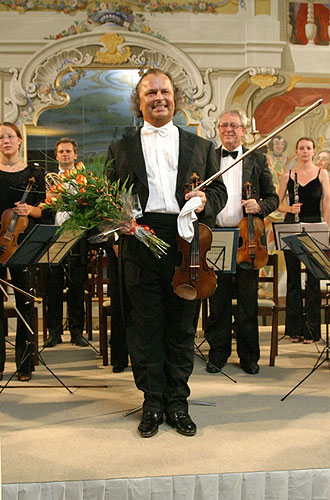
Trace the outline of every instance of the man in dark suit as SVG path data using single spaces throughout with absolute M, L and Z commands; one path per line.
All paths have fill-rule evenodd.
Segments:
M 71 343 L 81 347 L 85 347 L 89 345 L 87 340 L 83 337 L 84 321 L 84 297 L 85 283 L 87 275 L 87 241 L 83 237 L 72 249 L 69 256 L 65 258 L 64 262 L 59 265 L 50 266 L 47 272 L 46 280 L 47 298 L 47 326 L 49 330 L 49 337 L 44 344 L 45 348 L 53 347 L 62 342 L 61 336 L 63 332 L 63 298 L 64 278 L 66 275 L 67 281 L 67 300 L 69 328 L 71 336 Z M 59 167 L 58 173 L 62 173 L 66 170 L 70 170 L 74 168 L 78 153 L 78 144 L 72 138 L 64 137 L 57 141 L 55 148 L 55 152 Z M 69 215 L 67 212 L 57 212 L 55 218 L 55 224 L 60 226 Z
M 257 301 L 258 285 L 258 270 L 251 268 L 246 269 L 238 265 L 233 279 L 233 274 L 219 274 L 218 281 L 218 286 L 214 294 L 209 298 L 210 314 L 207 321 L 205 335 L 210 346 L 209 355 L 209 362 L 206 367 L 207 371 L 211 373 L 217 373 L 225 364 L 231 353 L 232 331 L 232 296 L 236 294 L 238 309 L 236 320 L 237 350 L 242 370 L 249 374 L 257 374 L 259 370 L 258 362 L 260 355 L 258 332 L 258 305 Z M 263 219 L 277 208 L 279 202 L 265 156 L 257 152 L 253 152 L 242 161 L 229 170 L 222 176 L 228 192 L 228 201 L 226 207 L 217 217 L 217 227 L 236 227 L 242 218 L 248 214 L 252 214 Z M 242 110 L 225 110 L 220 114 L 218 125 L 222 147 L 216 150 L 221 170 L 233 163 L 233 159 L 243 154 L 246 150 L 241 144 L 247 125 L 247 118 Z M 243 189 L 247 181 L 251 182 L 252 194 L 251 199 L 247 199 Z
M 111 181 L 119 179 L 124 182 L 128 178 L 129 185 L 133 185 L 133 193 L 138 193 L 144 215 L 138 222 L 149 226 L 155 230 L 156 235 L 170 244 L 167 254 L 160 259 L 155 258 L 147 247 L 131 235 L 120 236 L 119 253 L 123 275 L 122 279 L 127 300 L 125 304 L 127 340 L 136 386 L 144 392 L 143 414 L 138 429 L 141 437 L 150 437 L 157 433 L 165 412 L 167 422 L 183 435 L 190 436 L 196 434 L 196 426 L 189 416 L 187 398 L 190 394 L 188 380 L 193 368 L 194 322 L 197 305 L 197 300 L 190 301 L 179 298 L 173 291 L 172 282 L 175 266 L 179 264 L 179 256 L 176 238 L 178 214 L 188 199 L 197 196 L 200 200 L 200 206 L 195 211 L 203 222 L 213 226 L 217 214 L 226 203 L 227 195 L 222 181 L 216 180 L 203 191 L 196 191 L 185 194 L 185 188 L 193 173 L 197 173 L 201 180 L 207 179 L 217 171 L 217 163 L 214 149 L 211 142 L 177 128 L 172 121 L 178 99 L 178 91 L 169 75 L 157 69 L 150 69 L 142 76 L 132 96 L 135 114 L 144 118 L 144 126 L 129 137 L 125 137 L 114 145 L 109 147 L 109 177 Z

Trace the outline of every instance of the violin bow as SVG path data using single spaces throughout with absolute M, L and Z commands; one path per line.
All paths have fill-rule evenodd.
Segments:
M 281 126 L 244 153 L 236 158 L 231 165 L 220 171 L 214 174 L 202 183 L 197 187 L 193 189 L 193 191 L 200 190 L 206 187 L 216 179 L 222 175 L 250 154 L 271 140 L 275 136 L 308 113 L 321 104 L 323 99 L 319 99 L 311 105 L 290 120 L 286 123 Z

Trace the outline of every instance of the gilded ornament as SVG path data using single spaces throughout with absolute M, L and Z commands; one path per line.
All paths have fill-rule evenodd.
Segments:
M 256 85 L 263 89 L 267 87 L 273 86 L 277 81 L 277 76 L 273 75 L 266 74 L 257 74 L 250 77 L 251 82 Z
M 106 52 L 98 51 L 97 52 L 93 62 L 98 62 L 102 64 L 120 64 L 126 62 L 129 58 L 131 54 L 130 47 L 125 47 L 119 50 L 119 46 L 123 43 L 124 39 L 115 33 L 107 33 L 99 39 L 104 44 L 106 48 Z

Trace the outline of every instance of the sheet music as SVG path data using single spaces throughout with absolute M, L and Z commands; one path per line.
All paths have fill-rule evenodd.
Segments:
M 303 235 L 299 236 L 300 241 L 304 244 L 305 248 L 306 248 L 317 262 L 322 267 L 330 274 L 330 261 L 328 257 L 322 252 L 321 252 L 319 247 L 316 245 L 315 241 L 306 234 L 307 235 Z
M 211 248 L 207 253 L 206 258 L 209 264 L 213 267 L 215 271 L 221 271 L 229 273 L 234 273 L 236 269 L 236 263 L 239 232 L 239 228 L 216 228 L 212 230 L 213 239 Z
M 326 222 L 319 222 L 315 223 L 305 222 L 300 222 L 298 223 L 273 223 L 273 227 L 275 240 L 275 245 L 277 250 L 284 250 L 289 249 L 288 245 L 283 241 L 283 237 L 294 235 L 302 233 L 306 233 L 310 234 L 313 239 L 319 244 L 322 249 L 329 249 L 329 233 L 328 226 Z
M 41 257 L 38 262 L 40 264 L 55 264 L 60 263 L 70 250 L 80 238 L 84 232 L 83 230 L 75 231 L 75 232 L 67 230 L 60 234 L 55 242 L 53 242 L 49 249 Z

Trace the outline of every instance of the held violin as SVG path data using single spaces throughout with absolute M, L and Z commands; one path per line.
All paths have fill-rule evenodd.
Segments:
M 5 209 L 2 214 L 1 219 L 0 242 L 0 263 L 4 264 L 16 249 L 18 246 L 18 238 L 21 233 L 23 233 L 28 225 L 28 216 L 21 216 L 15 213 L 13 209 Z M 29 179 L 28 184 L 22 197 L 19 203 L 24 204 L 35 181 L 34 177 Z
M 240 230 L 239 245 L 237 256 L 237 264 L 246 269 L 259 269 L 265 266 L 268 260 L 268 255 L 266 247 L 261 244 L 260 238 L 264 232 L 264 222 L 258 217 L 252 215 L 254 214 L 249 214 L 242 219 L 238 225 Z M 251 198 L 251 183 L 247 182 L 245 185 L 246 196 L 247 200 Z
M 177 241 L 179 250 L 182 254 L 182 264 L 176 268 L 173 279 L 173 284 L 174 292 L 180 297 L 187 300 L 203 299 L 212 295 L 217 287 L 217 278 L 213 269 L 209 267 L 206 261 L 206 252 L 211 249 L 212 237 L 212 230 L 206 225 L 194 220 L 194 234 L 192 242 L 189 243 L 177 234 Z M 198 185 L 199 176 L 195 172 L 191 177 L 191 189 L 196 189 Z

